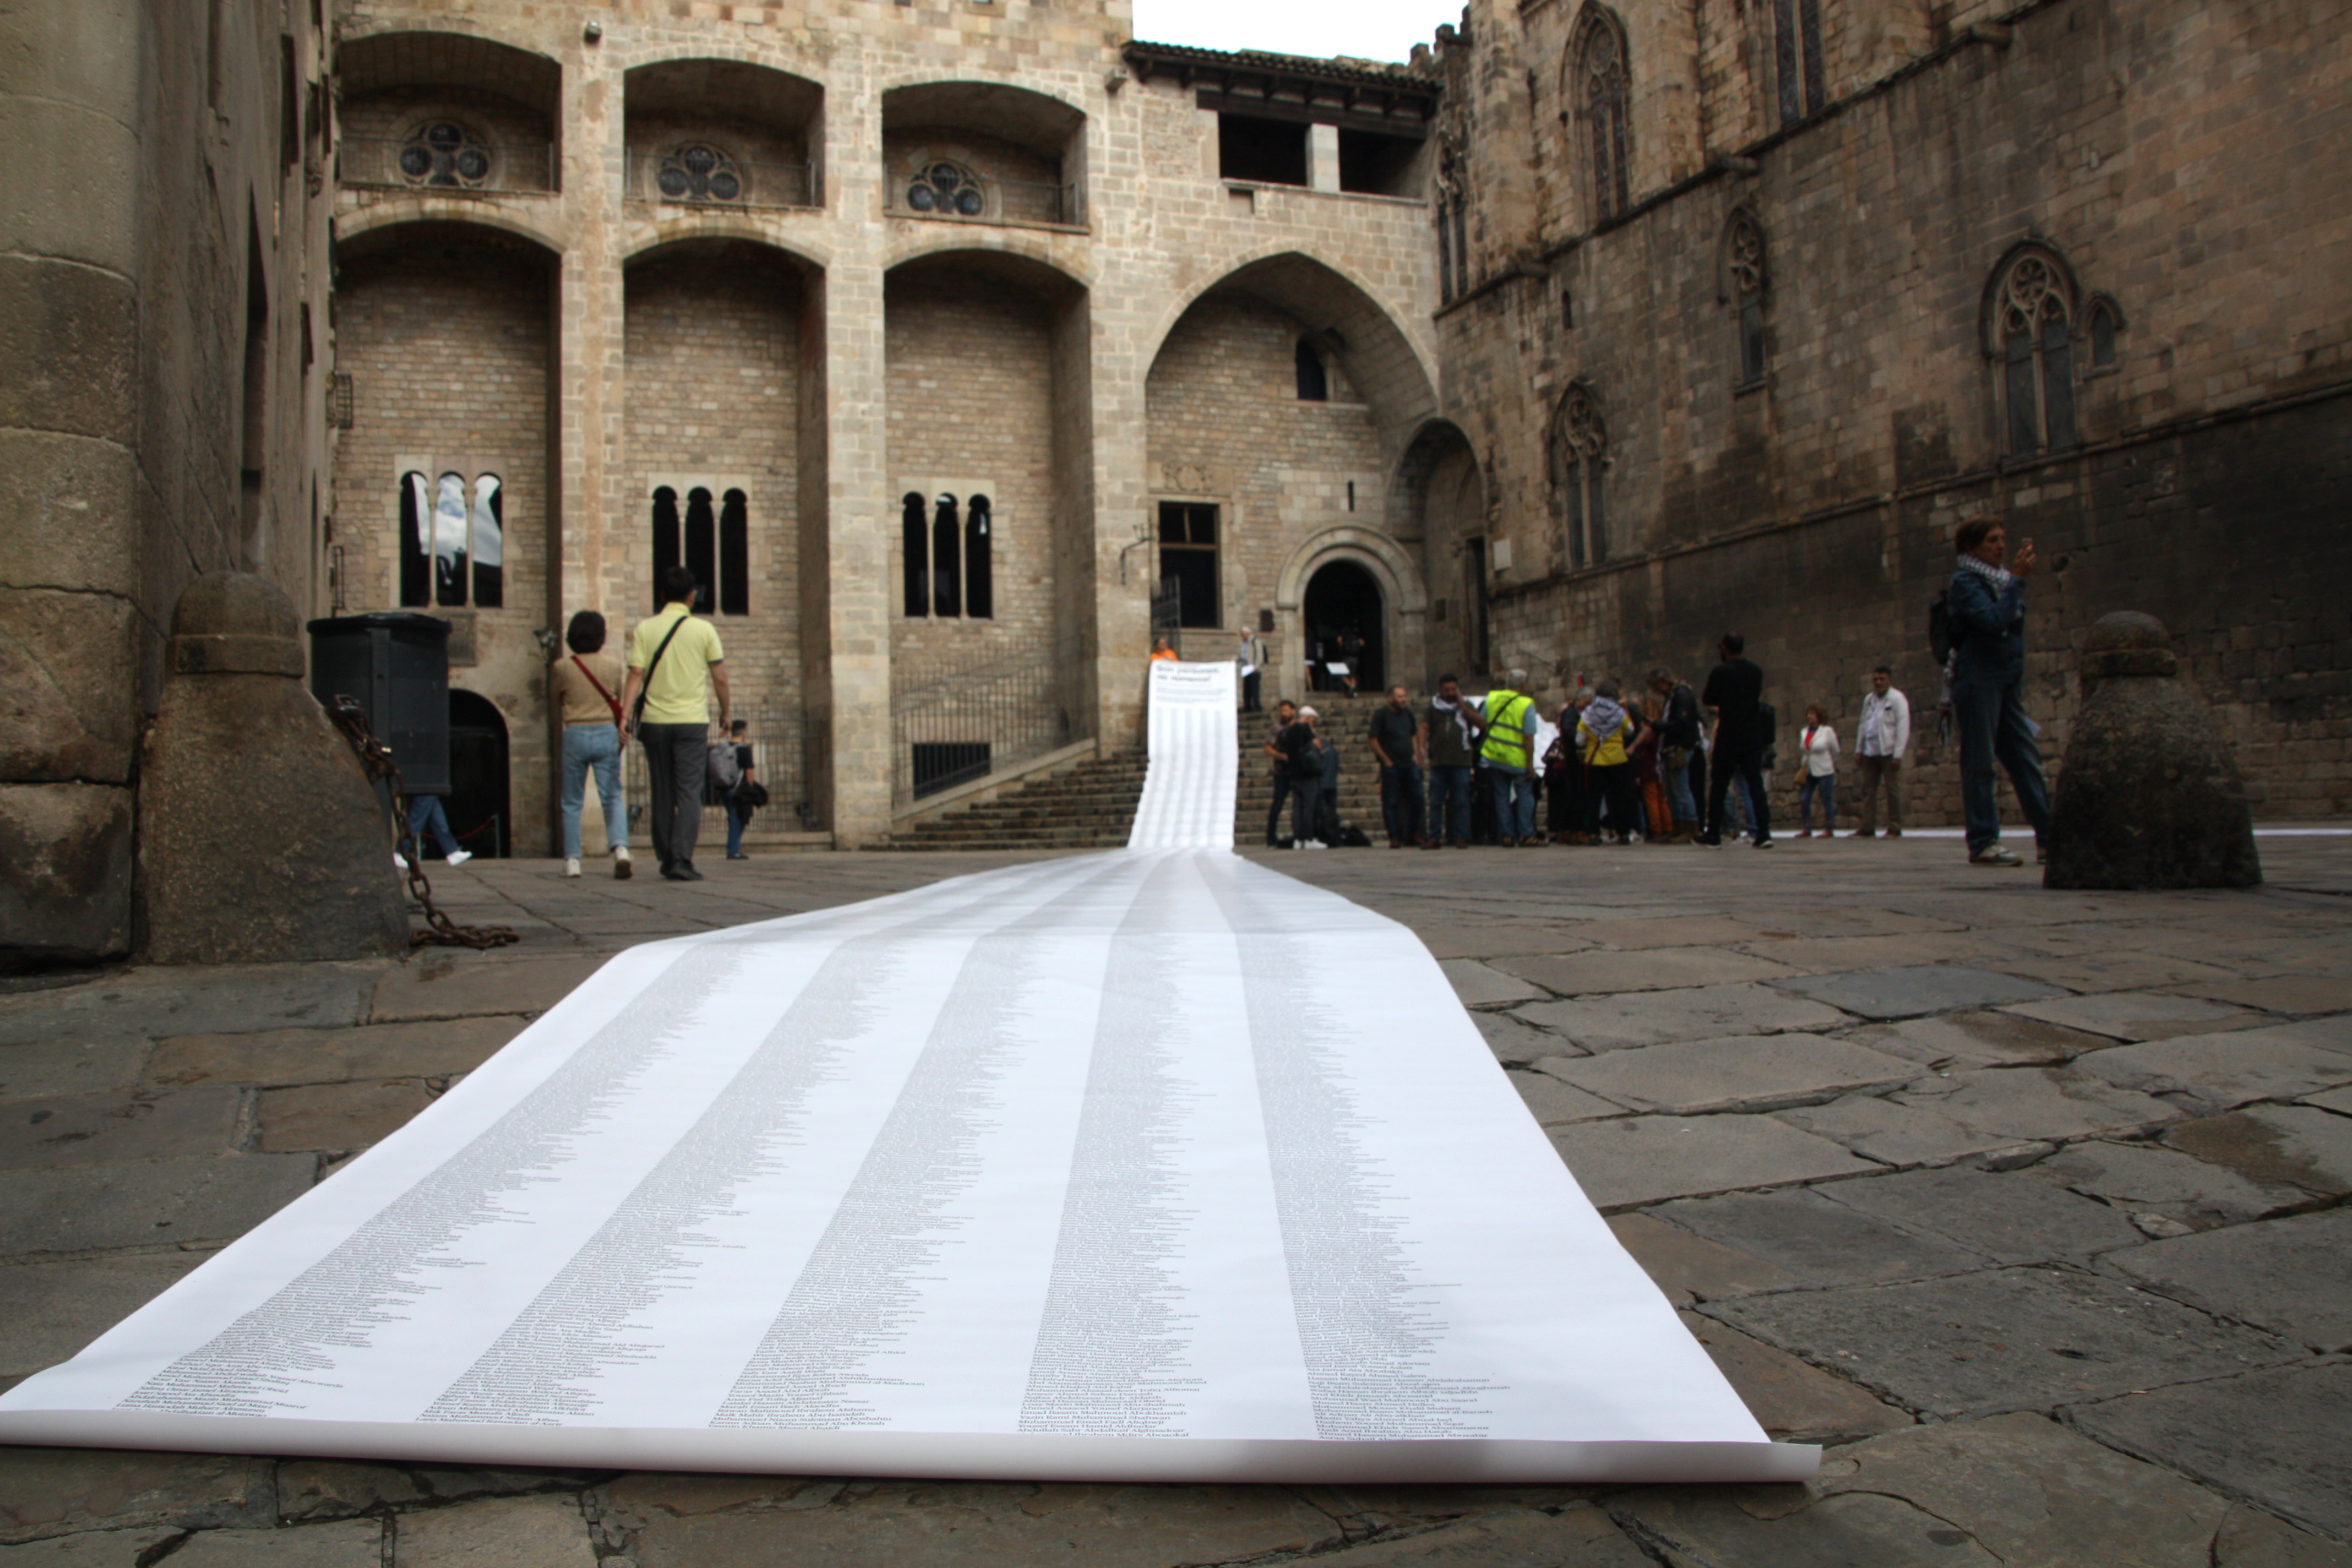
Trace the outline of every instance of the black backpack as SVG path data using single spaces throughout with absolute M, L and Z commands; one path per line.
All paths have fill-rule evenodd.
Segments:
M 1956 645 L 1948 598 L 1948 589 L 1938 592 L 1931 602 L 1928 612 L 1928 646 L 1939 668 L 1948 664 Z

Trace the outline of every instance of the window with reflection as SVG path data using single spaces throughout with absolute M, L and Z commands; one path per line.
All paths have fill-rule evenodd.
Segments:
M 415 469 L 400 476 L 398 602 L 404 607 L 502 607 L 503 602 L 504 528 L 502 483 L 499 476 L 446 470 L 432 478 Z
M 984 493 L 963 500 L 947 492 L 929 499 L 909 491 L 901 501 L 902 605 L 908 617 L 993 618 L 992 554 L 993 536 L 992 502 Z
M 502 486 L 496 475 L 478 475 L 473 480 L 471 521 L 473 603 L 478 607 L 503 607 L 503 558 Z
M 716 517 L 711 491 L 697 486 L 689 490 L 684 521 L 685 564 L 693 574 L 698 585 L 693 607 L 697 613 L 709 615 L 713 604 L 713 588 L 717 574 Z

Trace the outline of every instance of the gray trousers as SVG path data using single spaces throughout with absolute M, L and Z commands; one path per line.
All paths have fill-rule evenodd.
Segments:
M 646 757 L 649 784 L 648 826 L 656 858 L 664 870 L 681 863 L 691 864 L 698 836 L 708 755 L 708 727 L 707 723 L 647 724 L 636 731 Z
M 1900 760 L 1863 754 L 1857 758 L 1861 794 L 1860 831 L 1867 835 L 1876 831 L 1876 802 L 1878 791 L 1883 784 L 1886 804 L 1888 829 L 1898 831 L 1902 825 L 1903 794 Z

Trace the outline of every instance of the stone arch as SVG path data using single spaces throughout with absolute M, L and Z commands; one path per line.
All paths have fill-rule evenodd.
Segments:
M 1430 524 L 1431 485 L 1448 458 L 1467 458 L 1471 481 L 1479 490 L 1476 512 L 1483 519 L 1485 508 L 1485 482 L 1469 437 L 1454 421 L 1441 417 L 1429 419 L 1415 431 L 1398 461 L 1389 491 L 1387 521 L 1391 531 L 1401 537 L 1427 536 Z
M 946 77 L 912 79 L 891 85 L 881 93 L 883 203 L 886 211 L 903 218 L 1001 224 L 1077 225 L 1086 221 L 1087 111 L 1053 94 L 1004 82 Z M 954 172 L 937 185 L 925 173 L 944 168 Z
M 404 27 L 347 37 L 337 48 L 336 65 L 339 180 L 349 188 L 399 189 L 425 178 L 421 170 L 404 167 L 404 160 L 420 150 L 415 139 L 419 120 L 446 121 L 462 127 L 470 153 L 485 161 L 480 176 L 460 182 L 494 191 L 540 193 L 555 191 L 561 158 L 562 67 L 553 57 L 480 32 L 450 27 Z M 432 184 L 450 184 L 445 174 L 434 174 Z
M 467 88 L 513 99 L 553 119 L 560 105 L 562 63 L 543 52 L 500 38 L 467 22 L 455 20 L 427 28 L 405 25 L 343 36 L 336 47 L 336 73 L 339 95 L 347 99 L 389 89 L 430 84 Z
M 1302 606 L 1307 583 L 1318 568 L 1336 560 L 1349 560 L 1370 571 L 1380 587 L 1385 603 L 1397 614 L 1419 616 L 1427 609 L 1427 596 L 1421 571 L 1409 552 L 1381 530 L 1345 523 L 1322 530 L 1301 542 L 1286 560 L 1276 578 L 1275 605 L 1279 612 L 1295 613 Z
M 338 216 L 337 238 L 340 257 L 349 258 L 357 245 L 362 252 L 390 242 L 385 237 L 401 230 L 426 227 L 477 228 L 530 242 L 558 258 L 569 248 L 563 237 L 534 221 L 535 212 L 495 204 L 455 198 L 400 197 L 373 204 Z
M 685 50 L 635 59 L 623 76 L 623 112 L 629 198 L 632 202 L 709 204 L 717 210 L 749 211 L 815 207 L 822 205 L 824 149 L 817 144 L 823 123 L 824 87 L 812 79 L 751 58 L 705 50 Z M 686 142 L 714 150 L 733 189 L 685 188 L 688 173 L 669 156 Z M 666 193 L 661 183 L 675 177 L 680 184 Z
M 1067 247 L 1055 242 L 1055 237 L 1030 233 L 941 228 L 928 229 L 910 237 L 888 253 L 884 264 L 885 274 L 908 265 L 960 253 L 1007 258 L 1013 268 L 1043 280 L 1043 274 L 1052 274 L 1065 286 L 1091 290 L 1094 279 L 1076 263 Z
M 775 252 L 803 271 L 823 272 L 828 266 L 831 258 L 821 251 L 783 239 L 764 225 L 733 216 L 706 216 L 640 226 L 628 232 L 619 256 L 625 268 L 677 248 L 701 244 L 739 243 Z

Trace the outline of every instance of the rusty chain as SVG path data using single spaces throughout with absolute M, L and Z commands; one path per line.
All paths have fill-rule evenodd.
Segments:
M 422 907 L 428 929 L 411 932 L 412 945 L 443 945 L 486 949 L 519 942 L 519 933 L 506 927 L 459 925 L 435 905 L 423 865 L 421 833 L 404 858 L 410 892 Z M 334 696 L 329 713 L 353 749 L 371 784 L 383 781 L 388 784 L 396 825 L 404 831 L 409 819 L 408 798 L 390 750 L 373 732 L 363 707 L 348 694 Z

